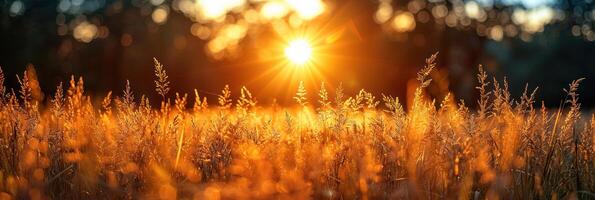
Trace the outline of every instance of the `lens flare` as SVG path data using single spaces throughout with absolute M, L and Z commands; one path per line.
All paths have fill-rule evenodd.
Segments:
M 298 39 L 289 43 L 289 44 L 285 49 L 285 56 L 293 63 L 299 66 L 302 66 L 308 62 L 311 58 L 312 54 L 312 50 L 311 46 L 307 40 L 303 39 Z

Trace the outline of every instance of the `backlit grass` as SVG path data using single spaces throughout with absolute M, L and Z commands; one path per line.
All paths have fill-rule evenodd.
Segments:
M 60 84 L 42 107 L 38 81 L 29 71 L 19 76 L 20 88 L 10 89 L 0 86 L 0 199 L 320 199 L 524 199 L 595 198 L 595 117 L 582 115 L 577 91 L 581 79 L 572 82 L 562 95 L 560 108 L 547 108 L 534 98 L 535 92 L 528 90 L 519 98 L 513 98 L 509 92 L 507 82 L 490 78 L 480 67 L 477 79 L 479 102 L 463 102 L 450 95 L 443 99 L 429 100 L 424 91 L 432 82 L 428 77 L 434 67 L 435 54 L 417 76 L 419 84 L 408 107 L 404 109 L 400 99 L 384 95 L 376 96 L 363 90 L 352 96 L 345 94 L 340 86 L 331 93 L 322 83 L 319 91 L 308 91 L 301 85 L 296 90 L 296 107 L 288 108 L 260 104 L 244 86 L 232 100 L 232 92 L 225 86 L 215 105 L 208 105 L 207 100 L 196 93 L 171 95 L 165 67 L 156 61 L 156 92 L 163 98 L 155 101 L 162 102 L 159 107 L 152 107 L 147 98 L 134 93 L 128 82 L 125 91 L 108 94 L 99 105 L 93 105 L 83 89 L 83 78 L 73 78 L 65 85 Z M 307 99 L 308 95 L 317 94 L 317 99 Z

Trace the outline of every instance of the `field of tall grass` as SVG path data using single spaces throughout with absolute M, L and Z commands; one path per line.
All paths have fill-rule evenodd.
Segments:
M 307 91 L 302 84 L 296 89 L 295 108 L 259 105 L 248 89 L 242 88 L 234 100 L 228 85 L 223 88 L 215 106 L 210 104 L 195 91 L 192 95 L 170 94 L 170 84 L 164 67 L 155 59 L 156 91 L 162 97 L 160 107 L 154 107 L 145 96 L 135 94 L 128 83 L 120 96 L 110 92 L 100 103 L 95 103 L 85 94 L 83 78 L 72 77 L 68 83 L 58 85 L 56 93 L 43 100 L 35 75 L 27 71 L 18 77 L 20 88 L 9 89 L 0 84 L 0 199 L 456 199 L 595 199 L 595 116 L 581 114 L 578 90 L 581 79 L 571 82 L 561 95 L 560 108 L 548 108 L 534 98 L 536 90 L 527 90 L 518 98 L 511 97 L 506 80 L 496 80 L 480 68 L 477 77 L 478 102 L 457 101 L 452 95 L 434 101 L 424 92 L 431 83 L 429 76 L 435 66 L 436 55 L 429 57 L 417 77 L 419 84 L 406 109 L 400 99 L 385 95 L 377 96 L 363 90 L 353 96 L 345 94 L 341 86 L 331 93 L 322 83 L 317 91 Z M 0 73 L 0 83 L 4 83 L 4 74 Z M 317 99 L 306 98 L 316 93 Z

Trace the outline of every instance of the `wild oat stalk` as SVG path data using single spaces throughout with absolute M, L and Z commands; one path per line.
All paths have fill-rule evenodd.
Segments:
M 139 107 L 139 111 L 141 112 L 143 116 L 150 116 L 152 109 L 151 107 L 149 98 L 144 95 L 142 95 L 140 99 Z
M 387 95 L 382 94 L 382 97 L 384 104 L 386 108 L 384 111 L 389 113 L 394 121 L 398 131 L 403 130 L 401 129 L 405 126 L 404 119 L 406 118 L 406 114 L 402 105 L 399 101 L 398 97 L 385 96 Z
M 563 89 L 564 93 L 565 91 L 567 95 L 570 99 L 567 98 L 566 103 L 570 103 L 572 107 L 580 108 L 580 103 L 578 102 L 579 98 L 578 99 L 579 95 L 577 92 L 580 84 L 586 78 L 579 78 L 579 79 L 572 81 L 569 85 L 569 89 Z
M 435 53 L 430 56 L 430 57 L 426 59 L 426 64 L 417 74 L 417 79 L 420 83 L 420 88 L 426 88 L 431 83 L 431 79 L 429 79 L 427 78 L 435 67 L 436 65 L 436 63 L 435 63 L 438 53 L 438 52 Z
M 337 108 L 338 109 L 343 109 L 345 105 L 345 100 L 344 102 L 345 95 L 342 81 L 337 88 L 335 92 L 335 105 Z
M 229 109 L 230 108 L 232 103 L 231 96 L 231 92 L 229 86 L 230 85 L 225 85 L 224 89 L 220 92 L 222 93 L 218 96 L 218 101 L 220 108 L 227 109 Z
M 61 81 L 57 87 L 56 92 L 51 100 L 51 101 L 53 105 L 53 110 L 57 116 L 58 115 L 61 113 L 64 106 L 65 96 L 64 98 L 63 84 Z
M 303 81 L 300 81 L 299 84 L 298 89 L 294 98 L 298 104 L 302 105 L 300 106 L 305 106 L 308 104 L 307 99 L 307 92 L 304 85 Z
M 348 112 L 347 102 L 344 100 L 345 96 L 343 85 L 342 81 L 338 86 L 335 92 L 335 105 L 334 114 L 336 118 L 335 129 L 337 131 L 339 131 L 346 122 L 347 120 L 347 110 Z
M 571 82 L 568 89 L 563 89 L 563 90 L 567 95 L 565 103 L 569 103 L 571 107 L 569 112 L 565 121 L 565 126 L 567 126 L 570 124 L 574 124 L 574 121 L 580 116 L 580 112 L 579 112 L 581 104 L 579 102 L 579 94 L 577 93 L 580 83 L 586 78 L 581 78 Z M 570 127 L 565 127 L 568 128 Z
M 84 100 L 85 102 L 85 97 L 83 96 L 84 88 L 84 82 L 82 77 L 78 78 L 78 82 L 74 80 L 76 79 L 72 75 L 71 78 L 69 82 L 70 85 L 68 90 L 67 91 L 67 95 L 66 99 L 67 101 L 68 109 L 67 109 L 70 114 L 74 114 L 79 111 L 83 106 Z
M 365 96 L 364 97 L 367 110 L 368 109 L 374 109 L 378 106 L 380 102 L 376 100 L 376 97 L 370 92 L 365 92 Z
M 361 89 L 358 94 L 354 97 L 349 97 L 346 101 L 352 111 L 357 112 L 364 108 L 364 104 L 363 103 L 366 97 L 366 93 L 364 89 Z
M 170 82 L 168 80 L 168 75 L 167 75 L 163 65 L 155 58 L 154 57 L 155 69 L 155 75 L 158 79 L 154 81 L 156 85 L 156 92 L 161 95 L 164 101 L 165 101 L 165 97 L 169 91 Z
M 182 97 L 179 93 L 176 93 L 175 106 L 178 112 L 180 113 L 184 113 L 187 104 L 187 100 L 188 94 L 184 94 Z
M 478 114 L 479 112 L 479 118 L 480 120 L 485 118 L 485 116 L 489 109 L 489 97 L 492 93 L 487 91 L 487 86 L 489 85 L 489 81 L 486 81 L 488 76 L 482 65 L 479 65 L 478 68 L 479 72 L 477 75 L 477 79 L 479 83 L 479 86 L 475 87 L 480 93 L 480 97 L 478 101 L 479 109 Z
M 199 97 L 198 90 L 194 88 L 195 100 L 193 107 L 193 111 L 196 113 L 202 110 L 206 110 L 208 107 L 207 99 L 208 98 L 204 97 L 201 102 L 201 100 L 200 95 Z
M 130 83 L 128 79 L 126 82 L 125 88 L 123 92 L 123 96 L 122 101 L 125 107 L 131 109 L 135 107 L 134 102 L 134 95 L 130 85 Z
M 331 107 L 331 103 L 329 99 L 329 95 L 325 85 L 325 82 L 321 82 L 321 86 L 319 91 L 318 93 L 319 99 L 318 101 L 320 105 L 317 109 L 321 122 L 323 131 L 326 131 L 328 122 L 329 120 L 329 112 Z
M 530 93 L 532 94 L 528 94 L 528 84 L 526 84 L 524 90 L 520 99 L 520 102 L 518 106 L 517 107 L 517 112 L 522 113 L 530 112 L 534 110 L 533 105 L 534 104 L 535 96 L 539 87 L 537 87 Z
M 19 92 L 20 94 L 20 96 L 24 103 L 27 108 L 30 106 L 30 102 L 32 99 L 32 88 L 31 88 L 28 76 L 26 69 L 23 74 L 23 78 L 21 79 L 17 74 L 16 77 L 21 87 Z
M 112 91 L 109 91 L 107 95 L 106 95 L 102 101 L 102 105 L 101 103 L 104 112 L 109 115 L 111 114 L 111 105 L 112 101 L 111 94 L 112 96 Z
M 414 117 L 416 117 L 419 111 L 418 108 L 420 108 L 424 102 L 423 99 L 423 90 L 427 87 L 428 87 L 432 80 L 432 79 L 428 78 L 428 77 L 436 65 L 436 60 L 438 53 L 438 52 L 426 59 L 426 63 L 424 67 L 417 73 L 417 81 L 418 79 L 420 85 L 415 90 L 413 98 L 412 112 L 415 112 L 413 116 Z
M 252 96 L 252 95 L 248 89 L 244 86 L 240 89 L 241 94 L 240 98 L 237 100 L 236 107 L 237 105 L 237 110 L 243 113 L 255 107 L 257 102 Z
M 319 102 L 320 106 L 322 109 L 326 109 L 329 107 L 330 107 L 331 102 L 329 100 L 328 93 L 325 86 L 325 82 L 321 82 L 321 86 L 319 92 L 319 98 L 320 98 L 318 102 Z
M 387 110 L 385 110 L 393 115 L 397 115 L 399 116 L 405 113 L 402 106 L 399 101 L 399 98 L 397 97 L 387 96 L 383 94 L 382 93 L 382 97 Z

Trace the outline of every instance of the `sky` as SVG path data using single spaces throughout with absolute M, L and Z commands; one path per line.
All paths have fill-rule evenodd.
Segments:
M 591 28 L 595 19 L 592 3 L 587 1 L 519 0 L 503 0 L 503 5 L 486 0 L 474 1 L 450 0 L 424 0 L 403 1 L 391 0 L 365 1 L 351 0 L 294 0 L 272 1 L 237 0 L 152 0 L 148 1 L 82 0 L 64 0 L 56 1 L 10 0 L 1 2 L 0 25 L 0 65 L 8 76 L 7 85 L 14 87 L 18 85 L 14 74 L 21 73 L 30 63 L 37 72 L 43 91 L 50 94 L 58 83 L 67 81 L 71 75 L 84 76 L 88 92 L 100 96 L 110 91 L 121 91 L 127 79 L 138 93 L 156 97 L 153 82 L 153 58 L 159 59 L 169 73 L 175 92 L 190 93 L 196 88 L 201 94 L 213 100 L 224 85 L 229 84 L 234 92 L 245 85 L 264 102 L 271 102 L 273 97 L 282 103 L 290 103 L 300 81 L 304 81 L 309 91 L 315 91 L 323 81 L 333 89 L 342 83 L 348 92 L 354 93 L 363 88 L 378 94 L 382 93 L 405 98 L 416 73 L 429 55 L 440 51 L 435 84 L 429 89 L 434 97 L 439 98 L 449 91 L 472 103 L 475 97 L 475 75 L 479 63 L 500 80 L 507 76 L 514 94 L 520 95 L 525 85 L 540 86 L 540 96 L 555 107 L 563 94 L 560 90 L 574 79 L 593 76 L 595 67 L 593 60 L 595 34 Z M 295 40 L 305 40 L 312 47 L 311 58 L 306 62 L 308 67 L 294 67 L 284 50 Z M 581 97 L 587 106 L 595 99 L 595 92 L 586 89 Z M 585 86 L 595 84 L 592 80 L 586 79 Z

